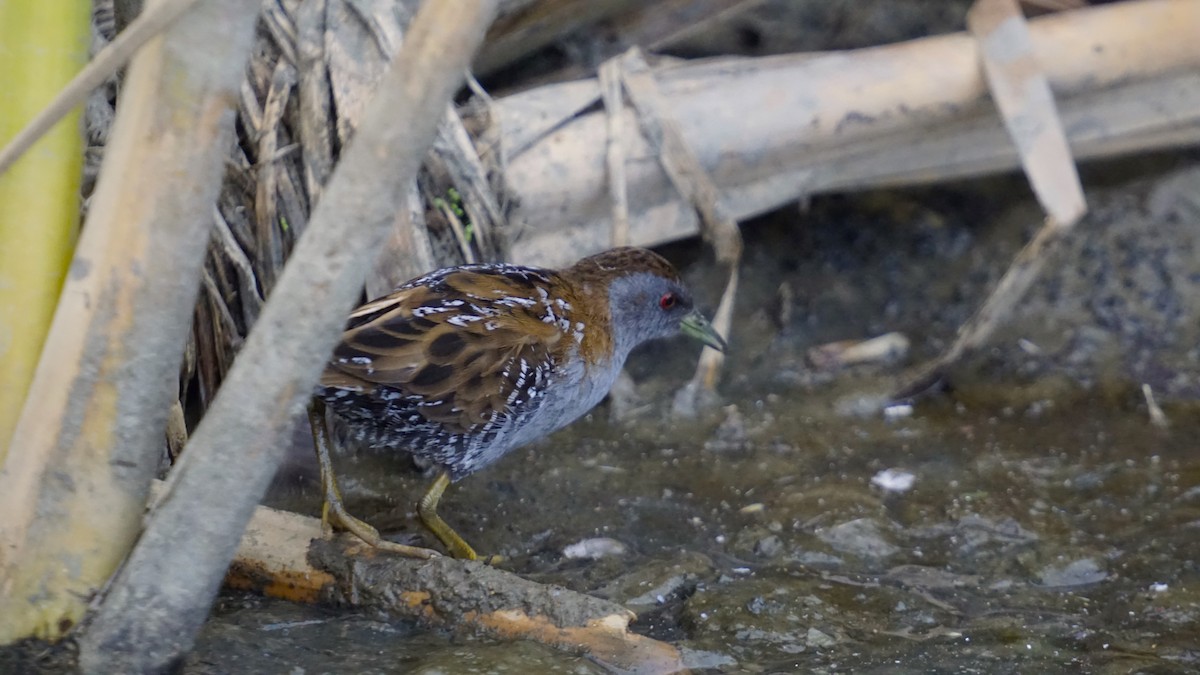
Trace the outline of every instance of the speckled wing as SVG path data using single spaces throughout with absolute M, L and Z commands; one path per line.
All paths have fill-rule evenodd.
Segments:
M 509 265 L 480 265 L 434 273 L 412 282 L 392 294 L 364 305 L 351 315 L 349 325 L 321 379 L 321 386 L 379 396 L 401 396 L 411 401 L 425 419 L 443 424 L 448 431 L 465 432 L 516 410 L 543 386 L 564 337 L 562 307 L 557 314 L 546 293 L 552 282 L 548 272 Z

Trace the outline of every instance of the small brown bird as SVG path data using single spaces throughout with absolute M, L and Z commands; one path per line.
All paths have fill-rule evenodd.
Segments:
M 312 420 L 322 467 L 328 517 L 371 543 L 412 555 L 429 555 L 425 550 L 383 543 L 374 529 L 349 515 L 341 504 L 328 455 L 328 436 L 320 403 L 327 405 L 353 441 L 365 446 L 407 451 L 440 467 L 441 473 L 417 505 L 420 518 L 454 556 L 475 559 L 474 550 L 436 514 L 437 504 L 446 486 L 499 459 L 511 450 L 541 438 L 569 424 L 600 402 L 610 389 L 632 349 L 647 340 L 683 333 L 721 351 L 726 344 L 697 309 L 674 268 L 659 255 L 641 248 L 619 248 L 586 258 L 560 271 L 505 264 L 475 264 L 439 270 L 406 283 L 391 294 L 355 309 L 317 388 Z

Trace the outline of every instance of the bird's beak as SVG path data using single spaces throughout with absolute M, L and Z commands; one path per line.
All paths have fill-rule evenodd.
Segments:
M 682 333 L 718 351 L 725 352 L 727 348 L 726 342 L 715 330 L 706 317 L 697 310 L 693 310 L 681 320 L 680 329 Z

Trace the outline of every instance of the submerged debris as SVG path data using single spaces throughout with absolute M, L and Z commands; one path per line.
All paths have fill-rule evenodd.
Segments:
M 807 352 L 808 361 L 818 370 L 831 370 L 854 365 L 870 363 L 882 363 L 887 364 L 899 362 L 907 356 L 910 346 L 910 341 L 904 334 L 892 332 L 866 340 L 848 340 L 829 343 L 812 348 Z

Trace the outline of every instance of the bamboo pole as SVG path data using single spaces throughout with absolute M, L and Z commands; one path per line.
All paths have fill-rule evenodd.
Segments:
M 975 41 L 964 33 L 845 52 L 712 61 L 662 66 L 653 75 L 671 104 L 683 135 L 721 191 L 722 202 L 735 218 L 744 219 L 819 191 L 929 182 L 1014 168 L 1020 160 L 988 100 Z M 1200 3 L 1193 0 L 1139 0 L 1038 17 L 1029 22 L 1034 53 L 1058 100 L 1074 155 L 1088 158 L 1200 140 L 1200 52 L 1193 43 L 1200 22 Z M 605 158 L 608 125 L 603 110 L 590 110 L 600 96 L 597 81 L 588 80 L 544 87 L 498 100 L 492 108 L 508 158 L 505 183 L 512 187 L 510 225 L 523 236 L 512 245 L 513 261 L 556 266 L 607 247 L 611 230 Z M 633 136 L 626 149 L 631 244 L 652 245 L 697 234 L 700 226 L 691 205 L 676 198 L 668 180 L 644 138 Z M 624 126 L 636 127 L 632 112 L 625 112 Z
M 66 86 L 55 89 L 56 95 L 27 125 L 9 139 L 0 151 L 0 173 L 4 172 L 16 159 L 29 150 L 33 143 L 84 101 L 93 90 L 118 71 L 146 41 L 158 35 L 196 2 L 196 0 L 165 0 L 154 5 L 151 12 L 139 17 L 79 71 Z M 16 71 L 24 70 L 28 62 L 38 62 L 36 57 L 13 66 Z
M 55 126 L 53 132 L 36 146 L 33 154 L 0 177 L 0 383 L 0 465 L 4 460 L 50 322 L 76 237 L 82 148 L 77 114 Z M 31 119 L 82 64 L 87 50 L 88 12 L 85 2 L 49 3 L 39 0 L 12 0 L 0 4 L 0 91 L 0 145 L 15 135 L 25 121 Z
M 158 464 L 168 410 L 176 395 L 178 371 L 196 292 L 224 155 L 232 137 L 231 103 L 250 47 L 256 0 L 222 0 L 203 4 L 140 52 L 130 68 L 91 209 L 0 479 L 0 644 L 29 635 L 56 640 L 81 619 L 91 598 L 110 577 L 137 537 L 151 479 Z
M 435 134 L 446 107 L 496 11 L 496 1 L 446 0 L 422 5 L 397 56 L 326 187 L 304 232 L 226 381 L 174 469 L 168 490 L 151 514 L 143 534 L 81 640 L 80 664 L 87 672 L 146 672 L 166 669 L 190 649 L 249 518 L 287 449 L 284 439 L 295 416 L 301 412 L 362 285 L 371 252 L 380 246 Z

